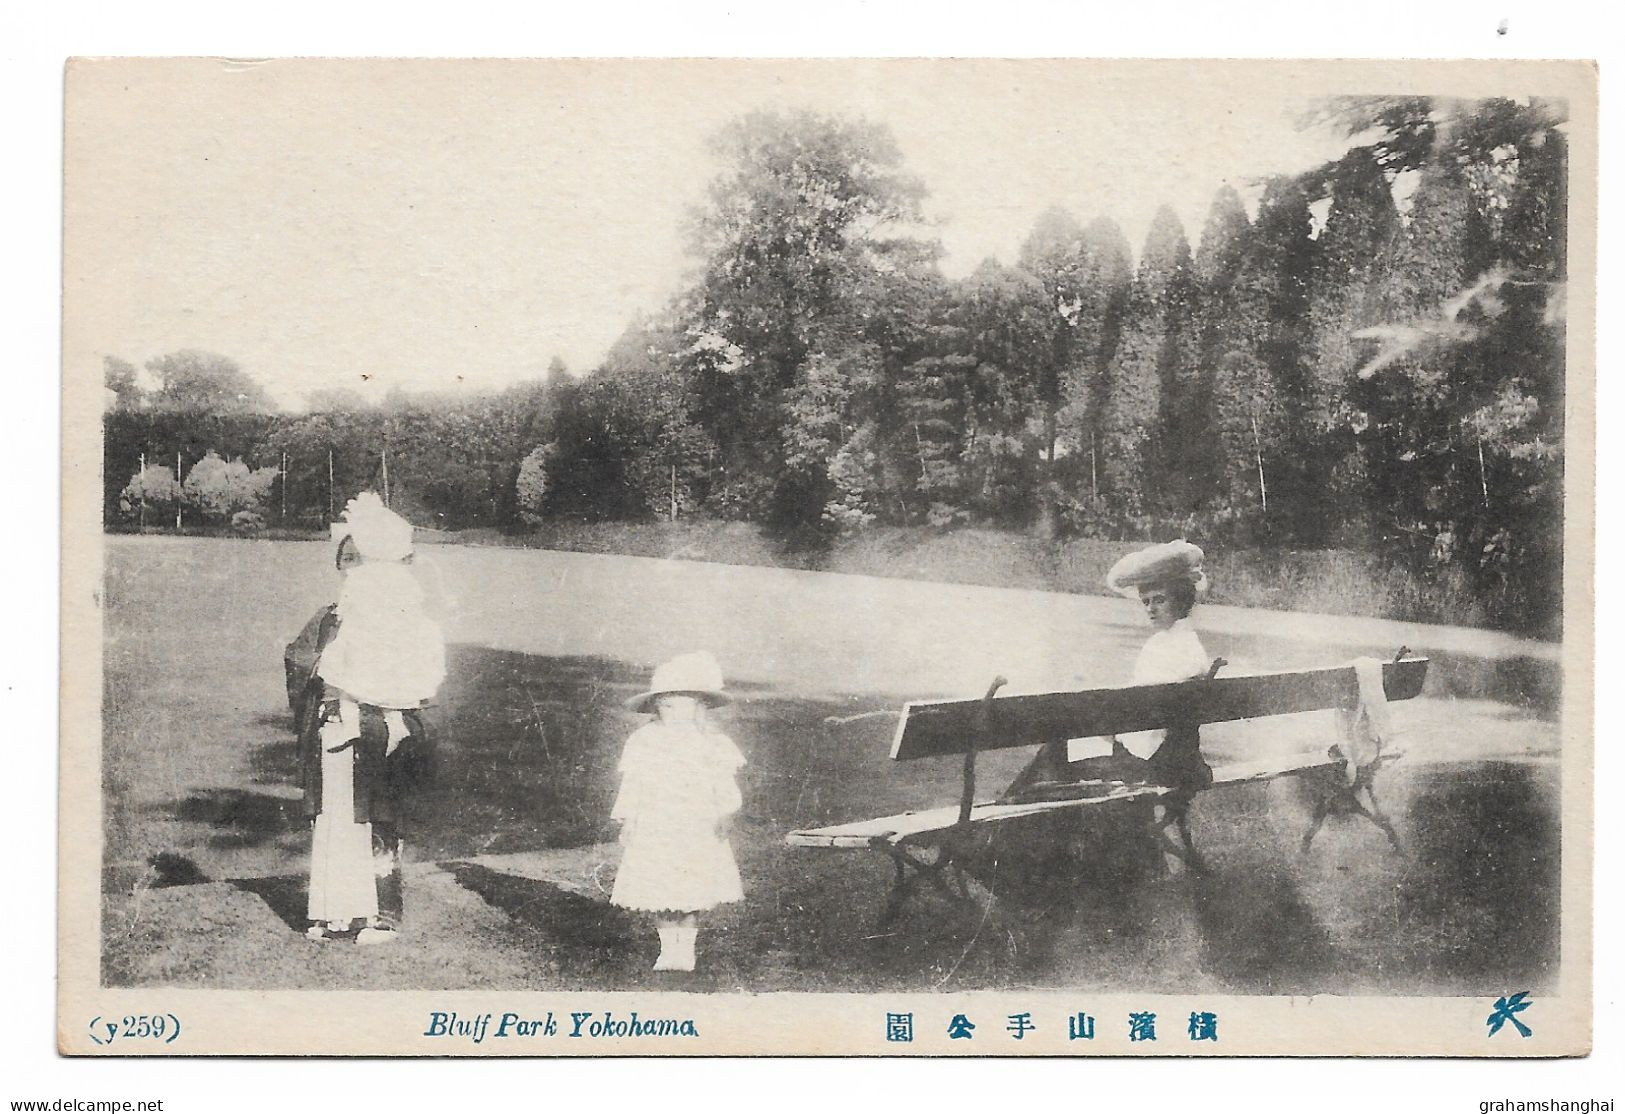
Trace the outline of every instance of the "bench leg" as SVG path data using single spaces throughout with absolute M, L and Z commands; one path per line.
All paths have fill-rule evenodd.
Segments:
M 1300 853 L 1308 853 L 1316 835 L 1329 815 L 1338 810 L 1363 816 L 1385 834 L 1396 853 L 1403 853 L 1403 848 L 1397 832 L 1377 801 L 1372 783 L 1373 770 L 1365 770 L 1359 775 L 1353 785 L 1346 785 L 1340 779 L 1332 790 L 1324 794 L 1316 804 L 1309 827 L 1301 841 Z M 1359 793 L 1363 789 L 1370 803 L 1369 807 L 1360 799 Z
M 882 927 L 889 927 L 899 916 L 905 903 L 922 881 L 929 881 L 939 889 L 948 892 L 942 873 L 945 866 L 941 851 L 936 862 L 912 854 L 882 838 L 877 838 L 872 845 L 892 859 L 895 870 L 893 883 L 881 921 Z
M 1153 819 L 1154 837 L 1160 851 L 1175 857 L 1195 874 L 1204 875 L 1209 872 L 1205 859 L 1195 846 L 1188 819 L 1188 804 L 1164 806 L 1164 814 L 1160 820 Z M 1179 836 L 1179 843 L 1175 843 L 1168 833 L 1169 826 L 1176 828 Z
M 1208 868 L 1205 859 L 1195 846 L 1190 829 L 1187 808 L 1182 807 L 1177 812 L 1175 820 L 1185 854 L 1185 861 L 1192 871 L 1198 874 L 1208 874 Z
M 1301 841 L 1300 848 L 1300 854 L 1308 854 L 1313 841 L 1339 797 L 1335 791 L 1323 795 L 1316 803 L 1310 824 Z
M 973 881 L 960 863 L 953 845 L 946 842 L 938 845 L 936 859 L 928 859 L 896 845 L 882 837 L 877 837 L 871 845 L 892 859 L 895 869 L 893 885 L 881 918 L 881 926 L 889 926 L 896 920 L 909 896 L 924 882 L 928 882 L 945 897 L 952 901 L 969 903 L 979 908 L 992 898 L 981 899 L 973 891 Z M 957 873 L 957 889 L 952 882 Z
M 1374 823 L 1388 838 L 1395 852 L 1403 855 L 1403 848 L 1397 832 L 1376 799 L 1373 787 L 1368 779 L 1364 787 L 1370 803 L 1369 810 L 1356 799 L 1356 805 L 1360 812 Z
M 882 913 L 880 921 L 882 927 L 890 927 L 900 914 L 907 897 L 919 880 L 920 875 L 917 869 L 911 870 L 908 864 L 910 860 L 899 852 L 892 855 L 895 870 L 894 881 L 888 896 L 886 907 Z

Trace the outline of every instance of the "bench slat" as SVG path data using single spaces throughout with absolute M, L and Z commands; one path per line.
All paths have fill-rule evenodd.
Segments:
M 873 839 L 884 836 L 894 843 L 951 829 L 958 823 L 959 806 L 947 806 L 814 829 L 791 832 L 785 838 L 793 846 L 822 847 L 868 847 Z M 986 823 L 1066 809 L 1117 803 L 1128 800 L 1156 798 L 1167 790 L 1153 786 L 1124 786 L 1106 795 L 1075 799 L 1006 804 L 982 802 L 972 806 L 970 823 Z
M 868 848 L 877 837 L 896 843 L 949 830 L 958 823 L 958 806 L 943 807 L 788 833 L 785 840 L 791 846 L 833 848 Z M 1125 786 L 1107 795 L 1077 799 L 1014 804 L 976 803 L 969 818 L 971 823 L 989 823 L 1066 809 L 1155 798 L 1167 791 L 1158 786 Z M 1237 762 L 1214 768 L 1214 788 L 1341 768 L 1339 761 L 1306 757 L 1293 764 L 1277 762 Z M 1379 761 L 1385 762 L 1400 758 L 1401 752 L 1393 751 L 1385 753 Z
M 1310 757 L 1294 762 L 1237 762 L 1215 767 L 1213 788 L 1329 770 L 1342 770 L 1345 764 L 1340 760 Z M 1386 749 L 1376 761 L 1381 764 L 1401 758 L 1403 751 Z
M 1171 683 L 994 698 L 986 710 L 982 699 L 906 703 L 890 753 L 895 760 L 964 754 L 973 737 L 979 750 L 1013 748 L 1083 737 L 1107 736 L 1168 727 L 1174 724 L 1203 724 L 1319 710 L 1353 704 L 1359 691 L 1352 665 L 1294 672 L 1236 676 Z M 1408 658 L 1384 664 L 1384 687 L 1389 700 L 1408 700 L 1420 694 L 1428 666 L 1427 658 Z

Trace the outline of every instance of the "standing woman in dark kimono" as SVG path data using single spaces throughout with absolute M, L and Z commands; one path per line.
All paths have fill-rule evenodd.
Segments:
M 337 604 L 318 613 L 288 651 L 289 694 L 298 723 L 306 814 L 313 819 L 308 936 L 322 941 L 357 929 L 356 943 L 373 944 L 393 939 L 403 914 L 400 825 L 402 805 L 426 759 L 427 737 L 420 710 L 433 699 L 445 673 L 443 635 L 424 609 L 423 594 L 411 572 L 411 526 L 368 491 L 350 502 L 333 535 L 340 541 L 337 560 L 345 579 Z

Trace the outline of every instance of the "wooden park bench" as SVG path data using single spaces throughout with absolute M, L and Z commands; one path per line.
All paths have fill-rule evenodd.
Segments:
M 1001 822 L 1141 802 L 1152 804 L 1173 792 L 1161 785 L 1103 780 L 1031 784 L 992 800 L 976 800 L 976 759 L 980 751 L 1027 746 L 1064 746 L 1066 740 L 1332 709 L 1355 709 L 1360 695 L 1353 665 L 1291 672 L 1220 677 L 1224 659 L 1216 659 L 1207 677 L 1172 683 L 999 697 L 1005 678 L 996 678 L 980 700 L 908 702 L 903 709 L 889 756 L 895 760 L 959 756 L 964 766 L 959 804 L 788 833 L 786 840 L 793 847 L 876 850 L 894 861 L 896 873 L 885 919 L 894 918 L 909 894 L 924 880 L 952 899 L 986 900 L 992 896 L 965 869 L 970 851 Z M 1399 837 L 1375 799 L 1371 782 L 1379 765 L 1399 756 L 1388 750 L 1345 778 L 1346 764 L 1335 746 L 1322 759 L 1237 763 L 1215 769 L 1212 788 L 1322 772 L 1335 775 L 1316 779 L 1326 786 L 1300 847 L 1307 851 L 1324 820 L 1333 813 L 1361 814 L 1381 829 L 1397 850 Z M 1429 661 L 1402 649 L 1383 668 L 1383 688 L 1389 701 L 1413 699 L 1422 689 Z M 1180 806 L 1153 823 L 1157 845 L 1199 872 L 1205 867 L 1193 844 Z M 1184 845 L 1173 845 L 1165 828 L 1177 823 Z

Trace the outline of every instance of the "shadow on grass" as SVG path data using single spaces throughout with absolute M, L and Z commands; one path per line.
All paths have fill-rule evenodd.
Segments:
M 219 850 L 258 847 L 284 836 L 302 831 L 306 827 L 299 800 L 266 793 L 237 789 L 204 789 L 178 800 L 153 806 L 148 810 L 177 821 L 205 826 L 211 831 L 204 841 L 209 848 Z M 158 856 L 182 854 L 166 851 Z
M 1410 808 L 1412 866 L 1397 891 L 1402 923 L 1429 927 L 1424 948 L 1407 957 L 1411 965 L 1447 982 L 1494 994 L 1550 985 L 1558 971 L 1560 928 L 1560 836 L 1552 786 L 1543 783 L 1540 768 L 1528 763 L 1493 762 L 1432 766 L 1417 770 Z
M 550 951 L 561 973 L 568 978 L 598 977 L 628 966 L 640 949 L 638 926 L 633 914 L 604 900 L 590 899 L 548 882 L 507 874 L 471 862 L 444 863 L 456 882 L 508 916 L 512 924 Z
M 272 877 L 232 880 L 230 884 L 239 891 L 257 896 L 263 900 L 276 916 L 295 932 L 303 932 L 310 922 L 308 916 L 308 879 L 303 876 L 278 876 Z
M 151 856 L 148 862 L 151 872 L 151 885 L 156 888 L 193 885 L 207 883 L 212 879 L 190 858 L 170 852 L 160 852 Z
M 601 838 L 618 783 L 615 768 L 625 736 L 641 718 L 619 711 L 619 701 L 634 692 L 643 673 L 615 660 L 589 656 L 545 657 L 459 644 L 450 650 L 442 704 L 431 713 L 434 777 L 408 806 L 412 839 L 426 857 L 440 859 L 594 843 Z
M 411 841 L 423 857 L 442 860 L 492 853 L 584 846 L 604 841 L 609 832 L 608 818 L 619 783 L 618 763 L 627 736 L 648 720 L 622 705 L 647 682 L 646 670 L 599 656 L 542 656 L 462 645 L 452 647 L 443 704 L 435 711 L 435 777 L 411 803 Z M 739 776 L 748 818 L 785 827 L 863 816 L 870 807 L 886 810 L 939 800 L 910 791 L 909 782 L 892 776 L 887 755 L 893 719 L 887 716 L 841 728 L 827 726 L 827 717 L 886 706 L 879 698 L 813 699 L 777 695 L 742 685 L 735 703 L 715 714 L 715 723 L 738 742 L 749 760 Z M 954 771 L 945 769 L 944 785 L 952 785 Z
M 1344 839 L 1341 864 L 1330 824 L 1307 866 L 1271 813 L 1276 799 L 1259 786 L 1218 790 L 1199 799 L 1196 837 L 1215 868 L 1212 877 L 1161 878 L 1134 849 L 1133 817 L 1002 825 L 978 868 L 1000 897 L 985 917 L 929 895 L 916 897 L 894 924 L 880 924 L 892 867 L 877 854 L 787 848 L 786 831 L 953 802 L 958 797 L 960 765 L 953 760 L 894 763 L 888 757 L 897 701 L 878 695 L 812 698 L 742 685 L 716 720 L 748 755 L 740 780 L 745 804 L 734 842 L 748 898 L 703 918 L 702 967 L 685 988 L 822 991 L 1043 986 L 1174 990 L 1199 983 L 1237 993 L 1323 993 L 1372 984 L 1461 988 L 1458 992 L 1539 988 L 1556 972 L 1558 835 L 1552 791 L 1535 765 L 1477 763 L 1416 768 L 1388 803 L 1410 847 L 1404 858 L 1347 850 L 1384 847 L 1374 831 Z M 434 712 L 436 778 L 413 802 L 406 834 L 412 859 L 445 862 L 459 885 L 505 915 L 525 944 L 548 956 L 546 977 L 582 987 L 642 987 L 656 946 L 651 924 L 602 900 L 468 861 L 479 855 L 578 847 L 604 840 L 624 740 L 644 719 L 621 706 L 647 680 L 644 670 L 598 656 L 546 657 L 460 645 L 453 647 L 443 704 Z M 282 863 L 235 887 L 258 895 L 291 929 L 303 926 L 305 882 L 296 865 L 305 831 L 298 799 L 258 791 L 209 789 L 157 807 L 176 824 L 167 849 L 177 880 L 211 869 L 210 850 L 282 842 Z M 294 785 L 295 747 L 284 735 L 249 752 L 255 780 Z M 999 762 L 1025 754 L 985 754 L 988 794 L 1001 782 Z
M 249 767 L 254 785 L 298 785 L 301 775 L 298 743 L 287 723 L 282 722 L 275 742 L 256 745 L 249 751 Z
M 1199 933 L 1202 966 L 1240 992 L 1267 994 L 1313 994 L 1336 985 L 1335 975 L 1343 967 L 1336 943 L 1303 896 L 1289 870 L 1263 869 L 1221 871 L 1192 877 L 1193 906 Z
M 647 718 L 626 710 L 621 703 L 647 683 L 646 669 L 598 656 L 542 656 L 459 644 L 451 647 L 442 701 L 428 715 L 434 738 L 433 777 L 407 804 L 406 838 L 423 858 L 452 859 L 482 854 L 589 845 L 604 839 L 618 782 L 617 764 L 626 739 Z M 956 793 L 958 767 L 952 762 L 913 763 L 902 772 L 887 757 L 897 699 L 875 696 L 816 698 L 779 695 L 758 685 L 740 685 L 735 703 L 716 714 L 716 723 L 738 741 L 749 760 L 740 777 L 748 816 L 768 825 L 805 826 L 942 803 Z M 299 799 L 256 789 L 211 787 L 147 807 L 148 813 L 204 827 L 203 833 L 180 831 L 174 853 L 256 847 L 303 834 L 305 826 Z M 254 723 L 282 729 L 247 747 L 249 772 L 255 786 L 298 786 L 298 750 L 281 709 L 261 713 Z

